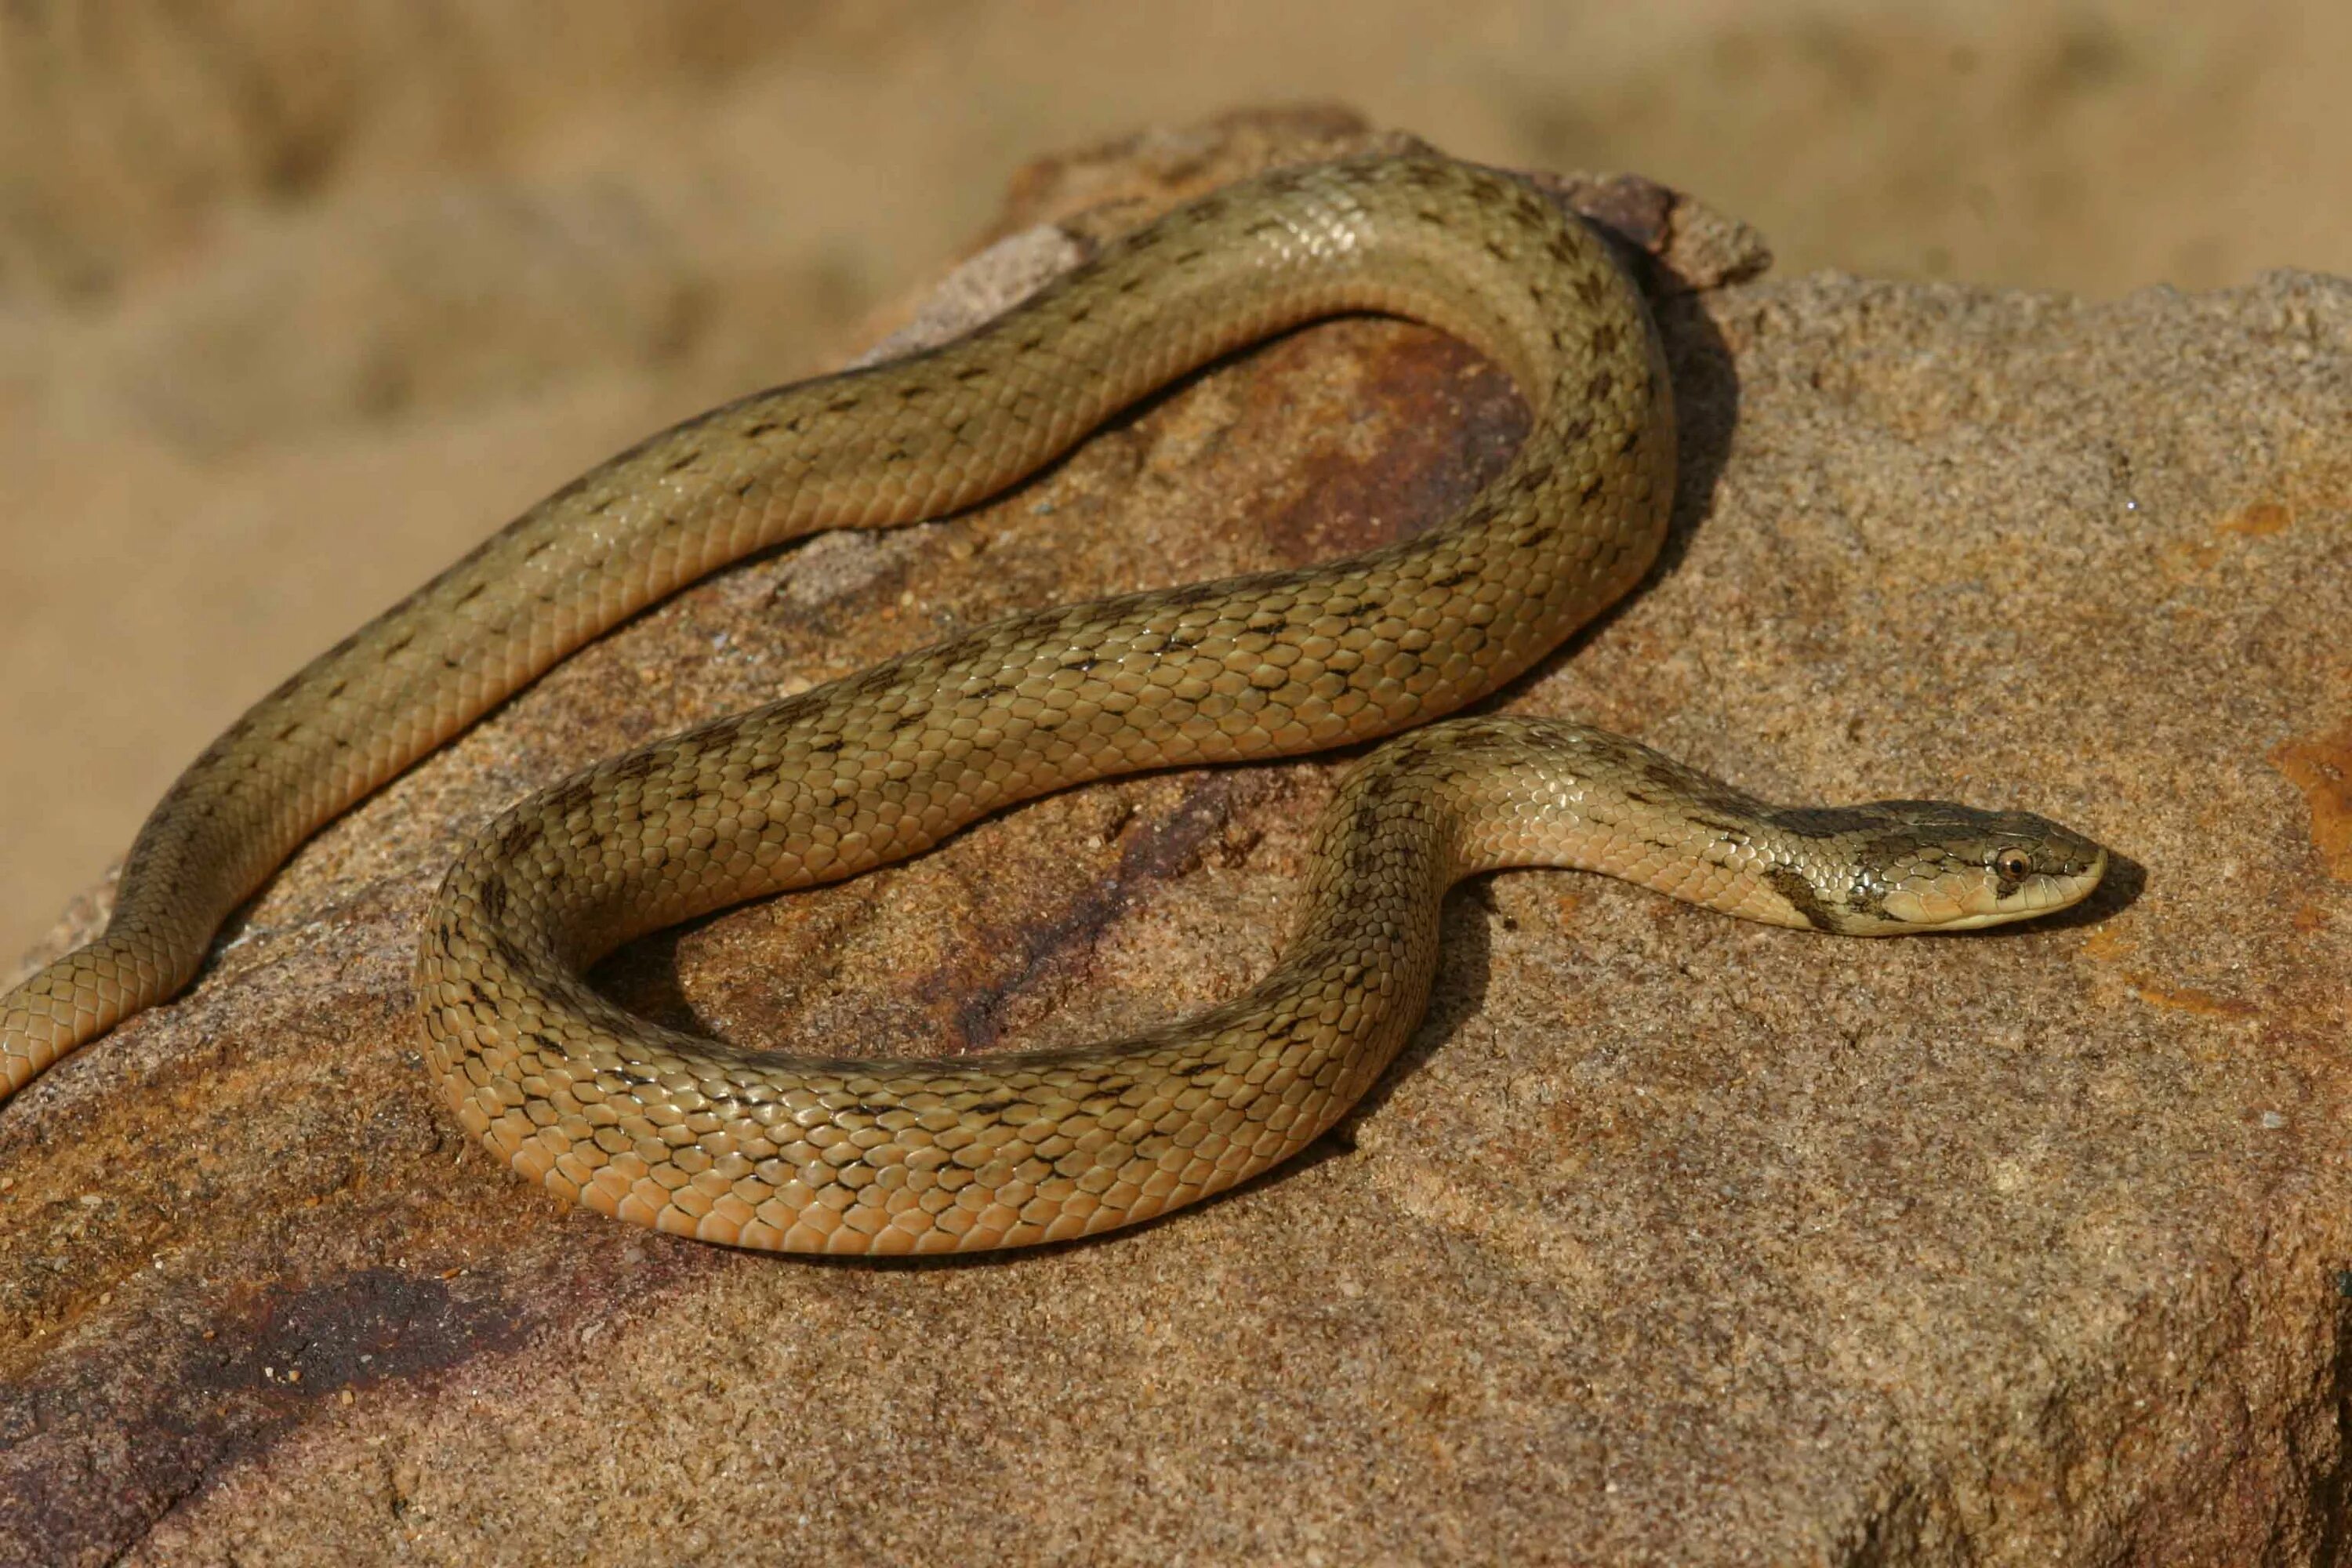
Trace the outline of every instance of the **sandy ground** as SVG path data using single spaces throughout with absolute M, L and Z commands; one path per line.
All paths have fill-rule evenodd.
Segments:
M 675 3 L 450 4 L 127 3 L 0 10 L 0 953 L 14 952 L 120 852 L 170 776 L 250 700 L 548 488 L 654 426 L 840 353 L 880 304 L 933 272 L 987 220 L 1024 159 L 1068 145 L 1251 102 L 1340 100 L 1468 155 L 1522 164 L 1635 169 L 1696 191 L 1765 229 L 1789 273 L 1816 268 L 2111 295 L 2156 283 L 2210 289 L 2286 265 L 2352 274 L 2352 121 L 2342 91 L 2352 13 L 2341 5 L 1752 4 L 1191 4 Z

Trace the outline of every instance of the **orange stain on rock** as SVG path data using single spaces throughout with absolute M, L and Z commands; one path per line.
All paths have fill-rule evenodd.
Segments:
M 2083 951 L 2086 956 L 2103 962 L 2110 962 L 2133 951 L 2137 943 L 2104 926 L 2094 930 L 2083 942 Z
M 2158 567 L 2174 582 L 2186 582 L 2200 575 L 2213 565 L 2222 555 L 2222 546 L 2206 539 L 2175 540 L 2158 550 Z
M 2311 814 L 2311 838 L 2332 879 L 2352 882 L 2352 727 L 2325 737 L 2284 742 L 2271 751 L 2267 760 L 2303 794 Z
M 2259 537 L 2277 534 L 2288 528 L 2294 521 L 2294 513 L 2288 506 L 2277 501 L 2265 500 L 2248 504 L 2218 525 L 2217 532 Z
M 2197 988 L 2160 986 L 2136 975 L 2131 981 L 2132 993 L 2142 1001 L 2155 1006 L 2211 1017 L 2239 1020 L 2258 1016 L 2260 1008 L 2254 1004 Z

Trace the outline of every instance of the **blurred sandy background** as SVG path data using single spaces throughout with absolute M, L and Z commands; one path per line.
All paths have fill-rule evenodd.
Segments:
M 249 700 L 544 490 L 659 423 L 812 367 L 979 232 L 1027 158 L 1247 103 L 1333 100 L 1490 162 L 1643 171 L 1758 223 L 1790 273 L 1815 268 L 2110 295 L 2157 282 L 2209 289 L 2284 264 L 2352 274 L 2352 8 L 2336 0 L 2271 4 L 1772 4 L 1731 0 L 1584 6 L 1503 0 L 1127 4 L 786 0 L 27 0 L 0 11 L 0 956 L 11 956 L 119 854 L 172 774 Z

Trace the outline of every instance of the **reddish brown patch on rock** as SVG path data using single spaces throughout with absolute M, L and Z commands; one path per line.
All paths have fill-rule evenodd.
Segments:
M 300 1285 L 235 1285 L 198 1314 L 150 1300 L 141 1316 L 163 1313 L 171 1326 L 141 1333 L 140 1364 L 126 1369 L 110 1354 L 116 1335 L 103 1328 L 70 1351 L 46 1354 L 29 1376 L 11 1376 L 0 1389 L 1 1556 L 11 1562 L 59 1562 L 111 1551 L 204 1484 L 210 1473 L 245 1458 L 340 1393 L 437 1372 L 520 1342 L 519 1318 L 505 1300 L 459 1281 L 384 1268 L 367 1268 Z M 58 1447 L 89 1426 L 137 1440 L 107 1442 L 83 1457 L 100 1482 Z
M 1285 564 L 1304 566 L 1421 534 L 1455 514 L 1506 467 L 1528 430 L 1528 410 L 1506 374 L 1465 344 L 1433 330 L 1401 324 L 1348 328 L 1358 372 L 1345 390 L 1346 417 L 1378 428 L 1381 437 L 1369 452 L 1327 452 L 1306 461 L 1300 499 L 1264 523 L 1269 543 Z M 1307 333 L 1280 345 L 1253 381 L 1253 399 L 1286 399 L 1296 395 L 1309 363 L 1323 363 L 1322 333 Z
M 2271 763 L 2303 793 L 2311 814 L 2311 841 L 2333 879 L 2352 882 L 2352 727 L 2324 737 L 2282 742 L 2268 754 Z

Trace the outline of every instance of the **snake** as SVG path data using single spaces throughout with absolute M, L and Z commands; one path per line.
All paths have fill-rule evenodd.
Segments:
M 1497 690 L 1637 584 L 1660 551 L 1675 491 L 1675 421 L 1662 336 L 1630 271 L 1600 233 L 1519 176 L 1417 149 L 1278 169 L 1211 193 L 1124 237 L 967 335 L 908 357 L 751 395 L 652 437 L 561 489 L 250 708 L 178 778 L 134 840 L 104 932 L 0 997 L 0 1063 L 12 1095 L 55 1061 L 192 982 L 217 929 L 309 836 L 591 638 L 742 555 L 827 529 L 883 527 L 969 509 L 1040 470 L 1114 414 L 1191 372 L 1306 322 L 1354 312 L 1408 318 L 1457 337 L 1507 372 L 1529 411 L 1528 431 L 1507 467 L 1455 511 L 1418 535 L 1335 562 L 1032 610 L 603 762 L 505 810 L 468 842 L 430 902 L 412 975 L 427 1062 L 458 1122 L 524 1180 L 618 1219 L 742 1248 L 868 1256 L 983 1250 L 1081 1237 L 1165 1214 L 1266 1172 L 1323 1135 L 1383 1071 L 1419 1021 L 1436 974 L 1440 900 L 1455 880 L 1505 866 L 1597 870 L 1749 920 L 1851 935 L 1975 928 L 2067 908 L 2097 885 L 2106 856 L 2093 841 L 2038 816 L 1924 802 L 1776 808 L 1618 735 L 1499 710 L 1433 722 Z M 1357 763 L 1321 819 L 1296 933 L 1258 985 L 1199 1015 L 1082 1047 L 923 1058 L 752 1052 L 631 1016 L 587 984 L 587 966 L 633 937 L 740 901 L 839 879 L 917 853 L 1011 804 L 1117 773 L 1295 755 L 1398 734 Z

